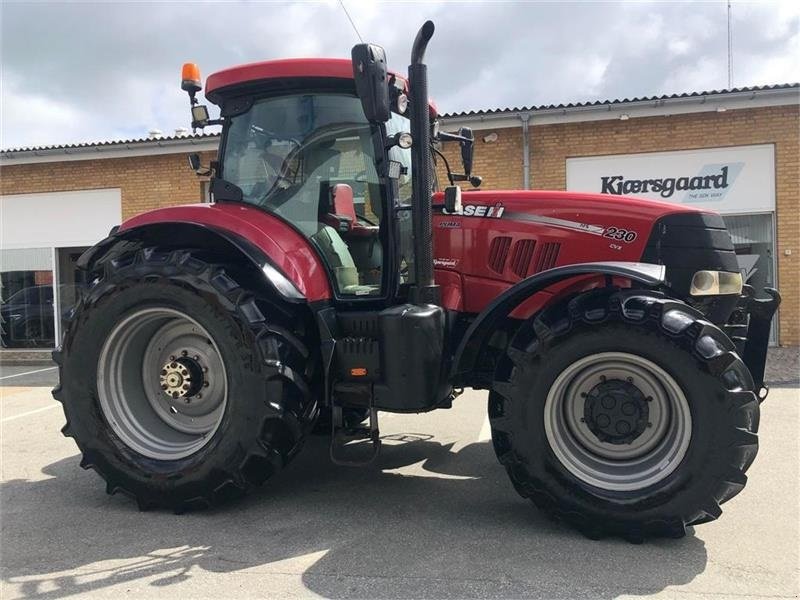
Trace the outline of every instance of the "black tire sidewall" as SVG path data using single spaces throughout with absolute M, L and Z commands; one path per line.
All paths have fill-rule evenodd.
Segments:
M 529 472 L 554 497 L 564 499 L 581 512 L 616 521 L 635 520 L 676 518 L 688 519 L 697 511 L 698 501 L 710 495 L 716 482 L 715 473 L 725 469 L 728 464 L 718 450 L 727 447 L 726 429 L 719 407 L 723 407 L 727 391 L 720 380 L 706 371 L 705 364 L 681 347 L 677 340 L 668 339 L 662 333 L 623 323 L 607 323 L 595 326 L 575 326 L 569 335 L 550 346 L 533 361 L 515 368 L 513 384 L 516 389 L 530 390 L 529 402 L 512 402 L 510 418 L 520 424 L 515 429 L 513 445 Z M 601 352 L 627 352 L 650 360 L 671 375 L 685 394 L 692 418 L 691 439 L 686 454 L 678 467 L 666 478 L 649 487 L 629 492 L 613 492 L 596 488 L 578 479 L 563 466 L 552 450 L 545 432 L 544 409 L 548 392 L 553 382 L 566 367 L 580 359 Z
M 265 419 L 272 416 L 265 400 L 269 398 L 270 387 L 278 387 L 272 392 L 280 394 L 279 383 L 265 381 L 257 344 L 251 332 L 221 295 L 198 280 L 196 284 L 172 282 L 163 278 L 154 281 L 146 278 L 128 280 L 122 275 L 90 296 L 76 316 L 69 345 L 65 352 L 64 372 L 70 375 L 61 381 L 65 392 L 65 410 L 72 433 L 88 462 L 96 466 L 112 488 L 117 485 L 139 497 L 157 492 L 165 504 L 177 503 L 194 495 L 202 496 L 208 489 L 223 485 L 247 457 L 249 449 L 258 444 Z M 148 458 L 129 448 L 116 434 L 105 417 L 98 398 L 97 381 L 98 360 L 104 344 L 113 327 L 128 315 L 148 307 L 171 308 L 195 320 L 211 335 L 224 361 L 227 375 L 227 404 L 220 423 L 209 442 L 195 453 L 182 459 L 165 461 Z

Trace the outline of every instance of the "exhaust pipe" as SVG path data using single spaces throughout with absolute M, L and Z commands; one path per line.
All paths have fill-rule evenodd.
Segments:
M 427 67 L 423 62 L 428 43 L 433 35 L 435 27 L 432 21 L 426 21 L 417 34 L 413 44 L 408 74 L 411 99 L 411 132 L 414 142 L 412 148 L 413 192 L 412 229 L 414 238 L 415 266 L 415 284 L 411 291 L 410 301 L 417 304 L 440 304 L 440 289 L 434 282 L 433 265 L 432 206 L 432 184 L 433 180 L 432 165 L 430 158 L 430 125 L 428 92 Z

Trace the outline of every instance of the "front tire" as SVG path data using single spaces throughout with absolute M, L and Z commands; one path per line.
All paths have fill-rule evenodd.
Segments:
M 757 453 L 758 406 L 751 377 L 726 335 L 685 304 L 642 292 L 603 291 L 578 295 L 568 303 L 548 309 L 519 330 L 498 365 L 489 403 L 494 448 L 518 492 L 555 518 L 570 523 L 592 539 L 616 534 L 637 543 L 648 537 L 683 537 L 686 526 L 713 520 L 721 514 L 720 505 L 737 494 L 746 484 L 745 472 Z
M 304 375 L 309 352 L 291 331 L 292 321 L 266 299 L 240 285 L 232 271 L 200 259 L 187 251 L 160 252 L 150 249 L 109 261 L 80 301 L 67 325 L 63 347 L 53 355 L 60 367 L 60 383 L 52 394 L 63 403 L 67 422 L 62 433 L 74 438 L 83 455 L 81 466 L 94 469 L 106 480 L 108 493 L 122 492 L 135 498 L 141 509 L 160 506 L 178 511 L 217 504 L 262 483 L 281 468 L 298 452 L 317 415 L 317 406 Z

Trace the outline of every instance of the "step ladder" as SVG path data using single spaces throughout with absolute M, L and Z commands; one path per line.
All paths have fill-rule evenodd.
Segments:
M 369 408 L 369 420 L 368 425 L 348 426 L 344 421 L 344 407 L 334 404 L 332 408 L 332 426 L 330 448 L 330 457 L 333 463 L 342 466 L 365 466 L 374 462 L 380 452 L 381 443 L 378 425 L 378 411 L 374 408 Z

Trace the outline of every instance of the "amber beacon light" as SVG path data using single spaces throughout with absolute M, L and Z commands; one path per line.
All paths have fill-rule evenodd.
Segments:
M 181 87 L 183 90 L 191 93 L 199 91 L 202 87 L 199 67 L 194 63 L 186 63 L 182 65 Z

